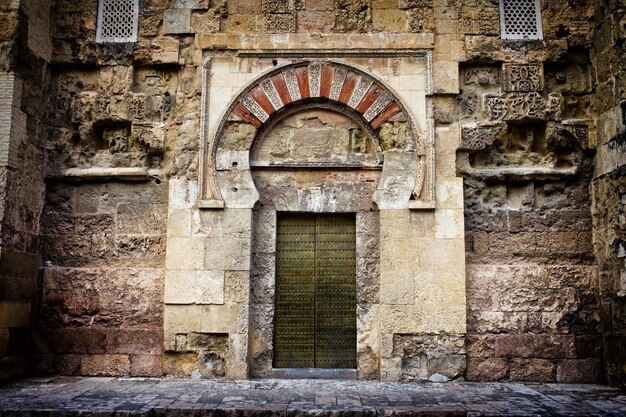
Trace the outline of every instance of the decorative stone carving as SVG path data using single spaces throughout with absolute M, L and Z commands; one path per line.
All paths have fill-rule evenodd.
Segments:
M 560 107 L 560 95 L 551 95 L 547 101 L 538 92 L 532 92 L 527 94 L 519 93 L 497 94 L 492 94 L 485 96 L 485 110 L 490 120 L 520 120 L 526 118 L 545 119 L 547 114 L 552 119 L 556 117 L 558 112 L 556 109 Z
M 172 76 L 171 73 L 165 72 L 164 71 L 148 70 L 143 76 L 143 81 L 148 87 L 159 88 L 165 88 L 170 84 Z
M 263 122 L 267 121 L 269 117 L 268 115 L 254 99 L 248 94 L 245 94 L 240 100 L 241 104 L 247 108 L 253 115 Z
M 275 110 L 277 110 L 283 107 L 283 104 L 275 87 L 271 80 L 267 79 L 260 83 L 262 89 L 268 98 Z
M 550 93 L 547 100 L 546 109 L 546 113 L 547 117 L 551 120 L 560 120 L 561 116 L 562 96 L 558 93 Z
M 130 148 L 130 142 L 127 129 L 126 127 L 121 127 L 119 128 L 108 128 L 104 130 L 103 135 L 103 140 L 108 144 L 110 153 L 128 152 Z
M 338 100 L 348 72 L 345 67 L 336 67 L 332 82 L 329 98 L 333 100 Z
M 292 10 L 292 7 L 290 7 L 291 0 L 264 0 L 262 4 L 263 13 L 289 14 Z
M 309 66 L 310 88 L 311 97 L 320 97 L 321 81 L 321 64 L 317 63 L 313 63 Z
M 111 114 L 110 99 L 109 97 L 103 95 L 99 95 L 96 99 L 95 104 L 95 119 L 104 119 L 108 118 Z
M 356 108 L 372 85 L 373 85 L 373 81 L 370 80 L 364 77 L 361 77 L 348 103 L 350 107 Z
M 296 18 L 295 14 L 265 14 L 265 31 L 271 33 L 295 33 L 296 29 Z
M 475 151 L 486 149 L 489 145 L 490 146 L 499 139 L 501 139 L 506 132 L 506 124 L 499 124 L 497 125 L 472 127 L 463 127 L 461 131 L 461 143 L 458 150 Z
M 283 77 L 287 86 L 289 93 L 293 102 L 301 99 L 301 94 L 296 75 L 295 71 L 292 67 L 283 72 Z
M 493 67 L 479 67 L 475 68 L 468 68 L 463 71 L 463 82 L 465 86 L 474 85 L 482 87 L 494 86 L 499 84 L 499 78 L 498 69 Z
M 503 90 L 509 92 L 524 92 L 543 91 L 544 87 L 544 81 L 543 64 L 527 64 L 523 65 L 513 64 L 503 64 Z
M 158 123 L 154 124 L 148 123 L 137 123 L 132 125 L 132 136 L 137 142 L 146 146 L 148 153 L 153 154 L 158 154 L 163 152 L 165 148 L 165 133 L 166 131 L 164 123 Z
M 366 31 L 372 20 L 371 13 L 371 5 L 369 0 L 336 0 L 336 9 L 335 24 L 334 31 L 343 32 L 355 31 L 362 32 Z
M 381 112 L 390 104 L 392 100 L 391 96 L 387 94 L 383 94 L 376 100 L 364 114 L 364 118 L 369 122 Z
M 465 93 L 456 97 L 456 101 L 461 110 L 464 115 L 473 115 L 477 108 L 479 100 L 477 94 L 473 93 Z
M 173 104 L 173 99 L 169 92 L 165 92 L 165 93 L 162 98 L 161 113 L 161 120 L 163 121 L 167 120 L 170 117 Z
M 144 94 L 131 94 L 128 99 L 128 106 L 129 116 L 135 121 L 141 121 L 145 120 L 146 116 L 146 98 Z

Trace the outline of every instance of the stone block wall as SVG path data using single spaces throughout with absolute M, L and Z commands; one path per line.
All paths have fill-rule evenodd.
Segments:
M 275 209 L 253 205 L 257 197 L 249 166 L 239 148 L 220 154 L 220 182 L 250 186 L 227 188 L 226 209 L 200 207 L 202 133 L 213 133 L 229 102 L 253 77 L 296 58 L 263 52 L 293 50 L 411 49 L 430 51 L 431 80 L 404 59 L 390 59 L 382 66 L 372 56 L 351 56 L 352 63 L 383 78 L 420 112 L 414 116 L 426 136 L 434 131 L 436 185 L 431 211 L 361 206 L 357 219 L 370 219 L 358 260 L 367 280 L 358 314 L 365 338 L 359 340 L 361 377 L 411 380 L 464 377 L 473 380 L 600 382 L 603 357 L 611 383 L 623 382 L 623 215 L 623 154 L 624 112 L 620 58 L 624 12 L 617 2 L 543 1 L 543 41 L 501 41 L 497 1 L 338 0 L 334 1 L 224 0 L 145 0 L 141 5 L 137 44 L 95 44 L 98 1 L 55 0 L 51 20 L 47 1 L 0 1 L 0 91 L 12 91 L 10 101 L 0 96 L 1 129 L 4 167 L 0 167 L 0 201 L 2 249 L 0 253 L 0 356 L 10 369 L 20 369 L 12 355 L 32 340 L 30 326 L 35 313 L 40 370 L 89 375 L 189 375 L 246 377 L 250 358 L 266 363 L 271 289 L 265 288 L 272 248 L 256 239 L 271 232 Z M 42 259 L 38 306 L 32 303 L 40 254 Z M 306 188 L 316 188 L 320 178 L 309 176 L 296 180 Z M 257 185 L 290 180 L 258 174 Z M 203 78 L 204 58 L 214 56 L 207 78 Z M 207 91 L 206 120 L 201 119 L 203 90 Z M 384 127 L 392 139 L 400 129 L 391 123 Z M 398 166 L 407 160 L 387 158 Z M 374 171 L 367 180 L 379 181 Z
M 592 100 L 591 107 L 597 123 L 597 153 L 594 179 L 592 184 L 594 241 L 594 251 L 600 272 L 599 277 L 601 328 L 604 350 L 603 358 L 608 382 L 618 386 L 626 386 L 626 333 L 624 318 L 626 302 L 626 221 L 624 214 L 626 207 L 626 85 L 624 81 L 626 74 L 626 66 L 623 60 L 626 42 L 626 10 L 622 2 L 608 1 L 597 4 L 594 9 L 597 25 L 591 50 L 594 64 L 594 82 L 597 86 L 597 94 Z
M 165 258 L 168 183 L 144 182 L 48 182 L 47 198 L 42 217 L 42 245 L 43 267 L 41 273 L 42 298 L 37 321 L 38 347 L 40 355 L 39 371 L 67 374 L 155 376 L 161 375 L 162 364 L 163 288 L 165 276 L 163 270 Z
M 40 264 L 39 239 L 39 221 L 45 195 L 45 185 L 41 174 L 45 133 L 45 105 L 47 88 L 48 54 L 45 47 L 49 35 L 44 22 L 49 14 L 51 4 L 47 1 L 0 1 L 0 142 L 2 143 L 0 153 L 0 381 L 24 375 L 33 371 L 33 358 L 35 342 L 32 325 L 37 307 L 37 272 Z M 20 35 L 27 33 L 36 34 L 43 40 L 39 45 Z
M 436 113 L 440 123 L 460 122 L 461 140 L 457 154 L 457 172 L 464 176 L 467 278 L 468 328 L 467 343 L 467 379 L 481 381 L 502 380 L 556 382 L 597 382 L 602 380 L 602 344 L 599 337 L 600 311 L 598 292 L 598 271 L 593 254 L 590 184 L 592 178 L 595 132 L 588 107 L 593 89 L 589 50 L 591 39 L 590 18 L 594 12 L 586 1 L 567 6 L 558 2 L 543 2 L 543 41 L 502 41 L 499 36 L 497 5 L 468 4 L 461 9 L 461 25 L 465 33 L 465 49 L 468 61 L 460 66 L 460 94 L 449 104 L 442 99 Z

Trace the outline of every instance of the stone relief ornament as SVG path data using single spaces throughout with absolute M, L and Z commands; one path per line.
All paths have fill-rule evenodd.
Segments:
M 490 120 L 518 120 L 526 118 L 545 119 L 547 113 L 546 109 L 548 105 L 545 99 L 538 92 L 526 93 L 528 94 L 518 93 L 496 94 L 490 94 L 485 96 L 485 110 Z M 554 113 L 549 115 L 554 118 Z M 549 106 L 555 106 L 553 103 Z
M 373 84 L 373 82 L 365 77 L 361 77 L 358 82 L 357 86 L 353 92 L 348 104 L 351 108 L 356 108 Z
M 295 33 L 296 29 L 296 19 L 295 14 L 265 14 L 265 28 L 266 32 L 273 33 Z
M 472 85 L 476 85 L 481 87 L 494 86 L 499 84 L 498 69 L 493 67 L 479 67 L 475 68 L 468 68 L 463 71 L 463 83 L 467 86 Z
M 293 10 L 292 0 L 264 0 L 262 4 L 263 13 L 273 13 L 282 14 L 289 13 Z
M 146 117 L 146 102 L 145 95 L 141 94 L 134 94 L 129 97 L 128 104 L 129 114 L 133 120 L 138 121 L 143 121 Z
M 260 83 L 261 88 L 268 98 L 273 107 L 277 110 L 283 107 L 283 104 L 275 87 L 271 80 L 267 79 Z
M 456 97 L 456 101 L 460 108 L 462 113 L 466 115 L 473 115 L 477 108 L 479 100 L 478 95 L 474 93 L 466 93 L 460 95 Z
M 347 73 L 347 69 L 344 67 L 335 67 L 335 71 L 332 82 L 329 98 L 333 100 L 338 100 L 343 86 L 344 84 Z
M 162 98 L 162 102 L 160 110 L 161 110 L 161 120 L 164 121 L 168 119 L 170 117 L 173 105 L 173 100 L 172 96 L 169 92 L 165 92 L 165 93 Z
M 295 71 L 292 67 L 283 72 L 283 77 L 287 86 L 292 101 L 297 101 L 301 99 L 301 95 Z
M 263 122 L 266 122 L 269 118 L 268 114 L 264 111 L 258 103 L 248 94 L 245 94 L 240 100 L 241 104 L 245 107 L 256 117 Z
M 364 114 L 364 118 L 369 122 L 370 122 L 381 112 L 390 104 L 393 99 L 390 95 L 384 94 L 379 97 L 376 100 Z
M 509 92 L 534 92 L 543 91 L 544 87 L 544 81 L 543 64 L 527 64 L 523 65 L 513 64 L 503 64 L 503 90 Z
M 310 88 L 310 92 L 312 97 L 320 97 L 321 79 L 321 64 L 317 63 L 313 63 L 309 66 Z
M 546 109 L 546 114 L 550 120 L 560 120 L 561 118 L 562 96 L 558 93 L 550 93 L 547 100 Z
M 461 131 L 462 140 L 459 148 L 460 150 L 475 151 L 483 150 L 494 143 L 497 140 L 502 138 L 506 131 L 506 124 L 499 124 L 493 126 L 463 127 Z

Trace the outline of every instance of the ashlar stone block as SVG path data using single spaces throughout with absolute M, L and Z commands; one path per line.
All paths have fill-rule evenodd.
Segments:
M 191 32 L 191 9 L 169 9 L 164 12 L 163 31 L 164 34 L 185 34 Z
M 170 210 L 187 209 L 193 208 L 197 201 L 197 181 L 191 180 L 184 178 L 174 178 L 169 180 L 169 206 Z
M 166 269 L 198 270 L 203 269 L 204 265 L 205 249 L 205 243 L 203 239 L 186 238 L 176 237 L 168 237 L 166 256 Z
M 211 270 L 236 271 L 245 271 L 250 270 L 251 252 L 251 239 L 247 238 L 210 238 L 206 240 L 206 255 L 205 262 L 206 268 Z
M 158 37 L 153 40 L 151 45 L 152 59 L 153 63 L 166 64 L 173 64 L 178 63 L 180 43 L 179 40 L 172 37 L 167 37 Z
M 460 239 L 464 238 L 464 213 L 462 208 L 456 209 L 437 209 L 435 212 L 436 230 L 435 237 L 439 239 Z
M 195 302 L 198 304 L 224 304 L 224 273 L 215 271 L 197 271 L 195 278 Z
M 192 304 L 195 300 L 195 289 L 196 271 L 190 270 L 166 270 L 164 297 L 164 302 L 168 304 Z

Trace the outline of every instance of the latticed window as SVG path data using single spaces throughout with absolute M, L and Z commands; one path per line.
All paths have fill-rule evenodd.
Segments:
M 521 40 L 528 39 L 542 39 L 542 28 L 540 8 L 540 0 L 500 0 L 501 39 Z
M 97 43 L 117 43 L 136 42 L 137 38 L 139 9 L 138 0 L 100 0 L 98 10 Z

